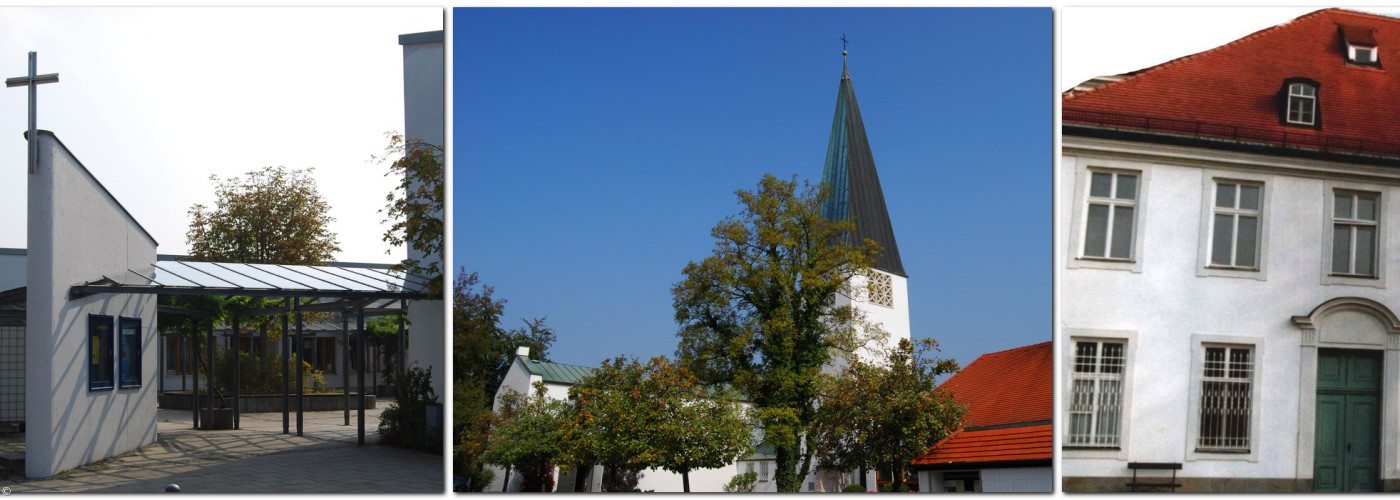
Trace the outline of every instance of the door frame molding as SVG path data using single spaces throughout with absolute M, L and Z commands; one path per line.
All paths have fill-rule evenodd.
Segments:
M 1397 456 L 1400 446 L 1397 442 L 1400 418 L 1393 396 L 1400 388 L 1400 318 L 1386 306 L 1374 300 L 1358 297 L 1339 297 L 1323 302 L 1306 315 L 1292 317 L 1292 323 L 1301 330 L 1299 373 L 1299 399 L 1295 478 L 1313 480 L 1315 447 L 1318 349 L 1323 348 L 1366 350 L 1383 350 L 1383 385 L 1381 389 L 1381 414 L 1379 419 L 1381 439 L 1379 485 L 1388 479 L 1398 479 L 1388 474 L 1398 469 Z M 1345 336 L 1340 332 L 1328 330 L 1328 317 L 1341 312 L 1363 313 L 1378 321 L 1380 328 L 1364 333 L 1360 343 L 1354 335 Z

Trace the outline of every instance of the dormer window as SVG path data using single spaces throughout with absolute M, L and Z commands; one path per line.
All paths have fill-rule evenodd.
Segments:
M 1375 65 L 1379 63 L 1376 57 L 1376 47 L 1372 46 L 1358 45 L 1348 44 L 1349 61 L 1354 63 L 1366 65 Z
M 1311 126 L 1316 126 L 1317 104 L 1316 87 L 1306 83 L 1289 83 L 1287 87 L 1287 101 L 1286 120 L 1288 124 Z
M 1378 44 L 1374 35 L 1375 30 L 1369 27 L 1340 25 L 1339 30 L 1346 53 L 1347 64 L 1355 65 L 1380 67 Z

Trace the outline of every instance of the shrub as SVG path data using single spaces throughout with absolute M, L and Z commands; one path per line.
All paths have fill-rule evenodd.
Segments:
M 397 399 L 380 414 L 379 434 L 381 443 L 432 453 L 442 453 L 442 436 L 440 428 L 430 433 L 427 424 L 427 409 L 428 405 L 437 403 L 438 398 L 431 386 L 431 367 L 425 370 L 413 367 L 407 371 Z
M 859 484 L 852 484 L 845 487 L 841 492 L 862 492 L 862 493 L 867 491 L 866 487 Z
M 240 359 L 238 369 L 241 394 L 282 394 L 282 357 L 278 353 L 260 357 L 245 352 L 238 353 Z M 215 383 L 225 395 L 231 395 L 235 371 L 234 360 L 234 349 L 224 349 L 215 355 Z M 324 375 L 322 371 L 313 369 L 309 363 L 302 362 L 304 391 L 309 393 L 322 392 L 326 390 Z M 291 376 L 295 377 L 297 357 L 293 354 L 288 368 Z M 294 378 L 288 388 L 293 394 L 296 390 Z
M 725 492 L 751 493 L 755 487 L 757 478 L 757 474 L 752 471 L 736 474 L 723 488 Z

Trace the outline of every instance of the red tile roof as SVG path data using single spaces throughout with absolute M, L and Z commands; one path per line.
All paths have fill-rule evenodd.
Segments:
M 1400 120 L 1395 119 L 1396 97 L 1400 95 L 1400 19 L 1339 9 L 1326 9 L 1304 15 L 1286 23 L 1257 32 L 1225 45 L 1131 73 L 1121 80 L 1087 90 L 1066 92 L 1061 103 L 1065 123 L 1082 123 L 1086 116 L 1107 113 L 1260 129 L 1289 135 L 1288 143 L 1347 138 L 1400 145 Z M 1285 79 L 1297 77 L 1318 81 L 1318 107 L 1322 125 L 1317 129 L 1280 125 L 1280 92 Z M 1348 63 L 1344 33 L 1361 41 L 1371 37 L 1378 48 L 1380 68 Z M 1359 153 L 1373 150 L 1368 146 L 1356 149 Z M 1278 139 L 1259 139 L 1276 144 Z
M 1053 347 L 1051 341 L 1038 344 L 982 355 L 942 384 L 941 388 L 951 392 L 956 400 L 968 405 L 963 427 L 970 428 L 1053 420 Z
M 1051 461 L 1053 449 L 1051 424 L 979 430 L 960 430 L 934 446 L 929 453 L 915 459 L 911 463 L 922 468 L 953 464 L 960 466 L 990 465 L 999 462 L 1019 462 L 1035 460 Z

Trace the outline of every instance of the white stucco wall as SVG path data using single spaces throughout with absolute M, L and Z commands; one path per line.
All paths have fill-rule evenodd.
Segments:
M 421 140 L 445 148 L 445 50 L 443 32 L 401 35 L 400 43 L 403 47 L 405 122 L 404 132 L 407 138 Z M 421 368 L 432 367 L 432 386 L 442 403 L 446 403 L 449 392 L 446 369 L 447 338 L 445 301 L 415 301 L 409 304 L 409 346 L 405 353 L 407 364 Z M 435 256 L 426 256 L 420 249 L 409 247 L 408 257 L 419 260 L 425 265 L 440 259 Z M 444 272 L 450 275 L 450 270 L 444 267 Z M 441 212 L 436 217 L 445 217 Z
M 106 277 L 128 281 L 127 269 L 150 275 L 156 261 L 156 243 L 143 229 L 51 133 L 40 132 L 39 171 L 28 176 L 28 286 L 26 376 L 26 476 L 49 477 L 61 471 L 135 449 L 156 440 L 156 382 L 157 358 L 155 296 L 104 294 L 68 301 L 69 286 Z M 134 389 L 88 390 L 88 313 L 142 319 L 141 368 L 142 387 Z
M 991 468 L 977 470 L 981 492 L 1008 493 L 1049 493 L 1053 491 L 1054 481 L 1053 468 L 1047 467 Z M 920 492 L 933 493 L 945 493 L 946 483 L 944 479 L 944 471 L 923 470 L 918 472 Z
M 1061 419 L 1067 419 L 1068 378 L 1075 338 L 1121 338 L 1129 341 L 1123 445 L 1119 451 L 1062 451 L 1064 477 L 1130 476 L 1126 462 L 1183 462 L 1181 477 L 1311 478 L 1312 408 L 1305 398 L 1316 367 L 1304 364 L 1303 330 L 1289 321 L 1336 297 L 1362 297 L 1396 308 L 1395 294 L 1400 291 L 1400 186 L 1400 177 L 1393 169 L 1068 137 L 1058 176 L 1057 264 L 1060 274 L 1060 332 Z M 1197 453 L 1194 447 L 1196 402 L 1199 398 L 1199 368 L 1193 365 L 1202 341 L 1254 345 L 1256 399 L 1251 452 L 1246 454 Z M 1137 269 L 1102 269 L 1079 261 L 1075 248 L 1083 230 L 1075 226 L 1075 213 L 1082 210 L 1086 166 L 1143 171 Z M 1262 271 L 1219 277 L 1205 268 L 1204 238 L 1213 178 L 1256 180 L 1266 184 Z M 1326 277 L 1328 247 L 1323 239 L 1331 229 L 1326 195 L 1335 187 L 1354 187 L 1382 192 L 1381 279 L 1338 283 Z M 1324 327 L 1317 346 L 1396 350 L 1377 326 Z M 1400 455 L 1392 438 L 1384 446 L 1382 478 L 1400 478 Z M 1385 395 L 1384 435 L 1393 436 L 1398 421 L 1393 380 Z M 1388 377 L 1395 372 L 1395 352 L 1386 355 Z M 1057 426 L 1061 441 L 1068 426 Z M 1343 315 L 1330 320 L 1338 326 Z

